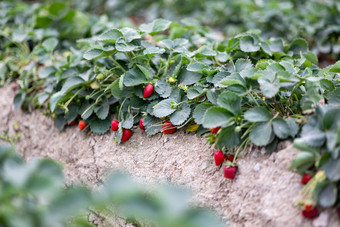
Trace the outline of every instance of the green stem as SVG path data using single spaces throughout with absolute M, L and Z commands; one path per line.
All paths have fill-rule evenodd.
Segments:
M 163 76 L 167 76 L 165 75 L 167 74 L 170 63 L 172 56 L 173 52 L 171 50 L 170 52 L 166 66 L 165 70 L 163 74 Z
M 250 91 L 249 93 L 248 93 L 257 106 L 260 107 L 260 106 L 256 100 L 251 93 Z
M 233 164 L 234 164 L 238 156 L 239 152 L 244 145 L 244 147 L 243 151 L 245 150 L 248 145 L 248 144 L 250 140 L 250 138 L 248 138 L 244 140 L 241 144 L 237 150 L 233 160 Z
M 119 68 L 125 73 L 126 73 L 126 71 L 116 60 L 111 57 L 113 56 L 109 56 L 110 60 L 112 60 L 115 65 Z
M 82 88 L 78 90 L 65 104 L 65 107 L 67 107 L 71 102 L 80 92 L 84 90 L 84 88 Z

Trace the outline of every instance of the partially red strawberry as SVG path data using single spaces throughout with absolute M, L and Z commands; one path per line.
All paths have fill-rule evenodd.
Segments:
M 214 128 L 209 128 L 210 131 L 215 134 L 219 131 L 221 127 L 218 127 Z
M 170 134 L 174 133 L 177 129 L 176 126 L 175 126 L 170 122 L 172 121 L 168 121 L 164 123 L 162 128 L 163 134 Z
M 145 128 L 143 124 L 144 120 L 144 118 L 141 118 L 139 124 L 140 129 L 145 130 Z
M 325 104 L 325 100 L 323 99 L 322 98 L 319 102 L 320 105 L 324 105 Z
M 307 184 L 312 178 L 312 177 L 309 173 L 305 173 L 302 177 L 301 180 L 301 184 Z
M 235 161 L 234 160 L 234 155 L 230 154 L 227 155 L 227 160 L 231 162 Z
M 132 131 L 128 129 L 123 129 L 123 134 L 121 140 L 123 142 L 127 141 L 132 135 Z
M 218 165 L 222 164 L 225 159 L 225 156 L 222 151 L 218 150 L 220 151 L 216 151 L 214 154 L 215 165 L 220 166 Z
M 224 169 L 224 177 L 230 179 L 234 179 L 236 175 L 237 170 L 237 166 L 229 166 L 231 167 L 225 166 Z
M 112 131 L 117 131 L 119 127 L 119 122 L 117 120 L 113 120 L 111 123 L 111 127 Z
M 302 216 L 309 219 L 318 216 L 318 210 L 316 206 L 315 208 L 309 211 L 305 210 L 302 210 Z
M 149 97 L 153 94 L 154 88 L 152 84 L 153 83 L 149 83 L 144 89 L 144 98 L 148 98 Z
M 85 122 L 86 121 L 81 121 L 83 120 L 79 121 L 78 126 L 80 130 L 82 130 L 87 126 Z

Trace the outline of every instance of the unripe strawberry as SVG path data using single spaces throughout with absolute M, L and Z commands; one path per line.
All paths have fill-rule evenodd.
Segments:
M 164 123 L 162 128 L 163 134 L 170 134 L 174 133 L 177 129 L 176 126 L 175 126 L 170 122 L 172 121 L 168 121 Z
M 87 126 L 85 122 L 86 121 L 81 121 L 83 120 L 79 121 L 78 125 L 80 130 L 82 130 Z
M 302 210 L 302 213 L 303 217 L 308 218 L 308 219 L 313 218 L 317 216 L 318 216 L 318 210 L 316 206 L 315 208 L 309 211 L 305 210 Z
M 127 141 L 132 135 L 132 131 L 128 129 L 123 129 L 123 134 L 121 140 L 123 142 Z
M 218 150 L 220 151 L 216 151 L 214 154 L 215 165 L 220 166 L 218 165 L 222 164 L 225 159 L 225 156 L 222 151 Z
M 169 76 L 168 81 L 170 84 L 175 84 L 177 81 L 177 79 L 173 77 L 170 77 Z
M 236 175 L 237 170 L 237 166 L 231 166 L 229 167 L 225 166 L 224 169 L 224 177 L 230 179 L 234 179 Z
M 302 177 L 301 180 L 301 184 L 307 184 L 312 178 L 312 177 L 309 173 L 305 173 Z
M 117 131 L 119 127 L 119 122 L 117 120 L 113 120 L 111 123 L 111 127 L 112 131 Z
M 153 93 L 154 88 L 152 84 L 150 82 L 144 89 L 144 98 L 146 98 L 150 97 Z
M 139 124 L 140 129 L 145 130 L 145 128 L 143 124 L 144 120 L 144 118 L 141 118 Z
M 215 134 L 219 131 L 221 127 L 218 127 L 214 128 L 209 128 L 210 131 Z

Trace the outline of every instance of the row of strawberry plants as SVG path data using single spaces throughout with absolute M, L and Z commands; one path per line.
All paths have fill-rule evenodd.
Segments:
M 198 135 L 211 131 L 207 136 L 209 141 L 216 147 L 215 160 L 217 165 L 228 159 L 225 169 L 225 177 L 234 179 L 237 168 L 236 162 L 238 154 L 251 142 L 259 146 L 265 146 L 268 152 L 274 151 L 279 140 L 300 138 L 295 140 L 295 146 L 303 151 L 296 157 L 291 168 L 298 168 L 298 172 L 312 175 L 319 171 L 310 183 L 303 204 L 326 207 L 339 205 L 338 193 L 339 181 L 336 173 L 339 160 L 339 63 L 324 69 L 317 68 L 317 57 L 308 50 L 306 41 L 299 39 L 285 45 L 281 39 L 262 40 L 257 33 L 242 33 L 230 39 L 219 41 L 213 38 L 208 30 L 192 23 L 180 24 L 162 19 L 158 19 L 137 29 L 125 27 L 108 29 L 103 33 L 78 41 L 79 49 L 71 48 L 69 52 L 62 50 L 53 51 L 58 44 L 46 45 L 51 51 L 44 57 L 51 59 L 38 70 L 27 67 L 22 69 L 22 73 L 29 71 L 35 79 L 34 83 L 40 85 L 33 89 L 38 93 L 34 98 L 36 104 L 49 106 L 47 113 L 55 118 L 57 128 L 61 129 L 77 120 L 81 120 L 79 127 L 82 129 L 87 126 L 95 133 L 103 134 L 110 129 L 117 131 L 115 138 L 118 143 L 126 141 L 132 134 L 130 130 L 137 122 L 150 136 L 159 132 L 168 133 L 185 126 L 191 131 L 197 131 Z M 14 101 L 16 106 L 20 106 L 27 97 L 27 90 L 21 88 Z M 32 51 L 30 57 L 33 67 L 38 52 Z M 309 207 L 304 209 L 304 215 L 310 211 L 315 215 L 315 210 Z M 44 44 L 38 44 L 34 49 L 40 49 Z
M 127 222 L 132 224 L 141 225 L 184 226 L 192 227 L 201 226 L 224 226 L 221 220 L 207 209 L 189 206 L 190 193 L 186 190 L 168 185 L 158 185 L 152 189 L 135 182 L 127 175 L 120 173 L 112 173 L 100 189 L 93 191 L 82 185 L 71 185 L 65 186 L 64 178 L 61 165 L 50 159 L 32 160 L 27 163 L 10 147 L 0 143 L 0 201 L 0 222 L 1 226 L 11 227 L 64 226 L 84 227 L 95 226 L 95 222 L 91 223 L 89 216 L 91 214 L 101 220 L 101 224 L 110 226 L 118 224 L 118 218 L 113 217 L 125 217 Z
M 201 23 L 215 28 L 229 36 L 252 29 L 260 29 L 264 37 L 280 37 L 291 41 L 297 37 L 302 37 L 306 39 L 315 53 L 320 53 L 319 57 L 332 63 L 334 59 L 339 59 L 340 49 L 340 42 L 339 38 L 340 32 L 340 3 L 336 0 L 329 0 L 325 1 L 315 0 L 306 1 L 286 0 L 282 1 L 274 0 L 264 0 L 260 1 L 248 0 L 241 0 L 237 1 L 229 0 L 213 0 L 209 1 L 199 0 L 185 0 L 187 1 L 174 0 L 170 1 L 166 0 L 155 1 L 149 0 L 118 0 L 114 2 L 105 0 L 97 1 L 87 0 L 87 7 L 75 0 L 73 5 L 94 12 L 100 10 L 113 17 L 131 17 L 131 20 L 137 23 L 149 22 L 157 18 L 162 18 L 179 21 L 184 18 L 190 17 L 195 18 Z

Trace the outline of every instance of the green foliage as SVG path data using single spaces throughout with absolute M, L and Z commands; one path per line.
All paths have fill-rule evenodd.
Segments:
M 125 174 L 117 173 L 111 174 L 99 191 L 93 192 L 84 186 L 71 185 L 65 187 L 64 177 L 61 166 L 50 159 L 35 160 L 27 163 L 10 147 L 0 143 L 0 201 L 0 222 L 1 226 L 13 227 L 18 226 L 94 226 L 86 220 L 89 214 L 99 215 L 103 222 L 111 223 L 113 216 L 118 213 L 124 217 L 137 220 L 141 223 L 166 226 L 185 226 L 189 227 L 200 226 L 208 226 L 212 223 L 216 226 L 224 226 L 221 220 L 207 209 L 191 207 L 189 204 L 190 200 L 190 193 L 186 190 L 166 185 L 161 185 L 150 189 L 143 185 L 138 184 Z

